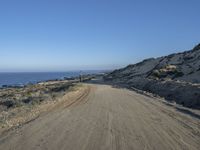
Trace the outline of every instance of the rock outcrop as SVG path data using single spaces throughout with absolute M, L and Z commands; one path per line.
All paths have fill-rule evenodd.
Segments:
M 166 99 L 188 107 L 200 108 L 200 43 L 191 50 L 180 53 L 172 54 L 167 56 L 156 58 L 150 58 L 136 64 L 130 65 L 124 68 L 116 70 L 110 73 L 103 78 L 107 81 L 111 81 L 119 84 L 123 84 L 127 86 L 136 88 L 157 94 L 164 97 Z

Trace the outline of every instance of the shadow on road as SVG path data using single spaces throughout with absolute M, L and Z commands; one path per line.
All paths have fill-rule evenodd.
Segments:
M 113 88 L 117 88 L 120 89 L 125 88 L 130 90 L 134 90 L 129 87 L 124 85 L 116 84 L 115 84 L 111 82 L 106 82 L 101 78 L 97 78 L 86 82 L 84 83 L 92 84 L 107 85 L 109 85 L 113 87 Z M 182 106 L 180 107 L 181 106 L 177 106 L 173 104 L 167 104 L 170 103 L 170 102 L 166 100 L 167 103 L 165 103 L 163 104 L 168 105 L 168 106 L 173 107 L 178 111 L 185 114 L 200 120 L 200 115 L 196 113 L 195 113 L 187 108 L 186 108 Z M 148 95 L 141 93 L 143 92 L 139 92 L 140 95 L 141 94 L 146 96 Z M 136 92 L 138 93 L 137 91 Z

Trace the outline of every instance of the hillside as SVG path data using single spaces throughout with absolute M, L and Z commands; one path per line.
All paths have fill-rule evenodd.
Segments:
M 150 92 L 157 94 L 166 98 L 167 100 L 174 101 L 185 106 L 199 108 L 200 104 L 200 43 L 191 50 L 180 53 L 177 53 L 162 57 L 156 58 L 150 58 L 136 64 L 128 65 L 127 67 L 114 71 L 103 78 L 107 81 L 111 81 L 118 84 L 123 84 L 129 87 L 133 87 Z

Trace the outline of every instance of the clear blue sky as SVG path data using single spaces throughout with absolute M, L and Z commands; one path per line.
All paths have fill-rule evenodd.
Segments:
M 58 71 L 73 70 L 96 69 L 111 69 L 127 65 L 128 64 L 137 62 L 145 58 L 152 57 L 156 57 L 189 49 L 200 42 L 200 0 L 78 0 L 0 0 L 0 72 L 13 71 Z

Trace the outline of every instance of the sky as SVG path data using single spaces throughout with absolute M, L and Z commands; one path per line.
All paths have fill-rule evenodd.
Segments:
M 200 42 L 200 8 L 200 0 L 0 0 L 0 72 L 24 72 L 57 71 L 80 70 L 92 70 L 113 69 L 123 67 L 129 64 L 135 63 L 150 57 L 157 57 L 190 49 Z

